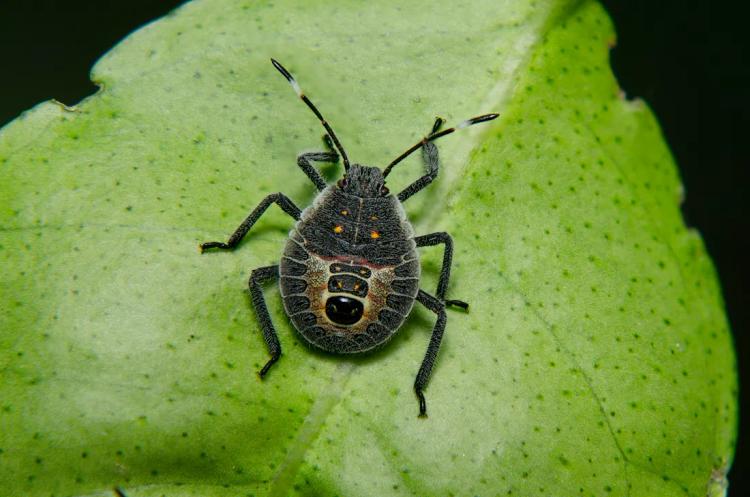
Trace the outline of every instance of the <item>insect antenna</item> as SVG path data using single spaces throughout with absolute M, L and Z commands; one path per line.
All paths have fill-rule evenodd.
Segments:
M 394 160 L 384 169 L 383 174 L 384 179 L 389 174 L 393 167 L 425 144 L 452 133 L 457 130 L 465 128 L 472 125 L 492 120 L 498 117 L 500 114 L 493 113 L 479 116 L 466 120 L 453 127 L 437 132 L 433 127 L 433 131 L 428 135 L 408 149 Z M 436 129 L 438 126 L 436 121 L 436 123 Z
M 333 130 L 316 107 L 314 105 L 302 91 L 300 86 L 286 68 L 283 67 L 279 62 L 272 58 L 270 59 L 275 68 L 286 78 L 297 94 L 303 101 L 313 112 L 318 118 L 332 140 L 342 157 L 345 170 L 348 171 L 350 166 L 348 157 L 336 135 Z

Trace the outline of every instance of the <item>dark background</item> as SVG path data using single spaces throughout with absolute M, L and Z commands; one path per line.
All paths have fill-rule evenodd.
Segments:
M 644 97 L 659 118 L 663 131 L 680 167 L 687 194 L 683 211 L 688 224 L 699 229 L 719 272 L 739 358 L 741 381 L 748 378 L 747 356 L 748 302 L 750 291 L 748 280 L 748 199 L 750 192 L 747 162 L 741 152 L 747 139 L 750 110 L 750 74 L 747 56 L 749 44 L 740 1 L 709 2 L 705 0 L 603 0 L 617 27 L 618 43 L 612 54 L 612 64 L 620 84 L 630 97 Z M 69 0 L 65 1 L 0 0 L 0 127 L 34 105 L 51 97 L 72 105 L 96 90 L 87 77 L 95 61 L 132 30 L 165 14 L 182 2 L 171 0 L 132 0 L 121 2 Z M 730 477 L 730 497 L 750 495 L 750 460 L 747 423 L 741 423 L 739 443 Z M 747 395 L 741 395 L 741 415 L 748 411 Z

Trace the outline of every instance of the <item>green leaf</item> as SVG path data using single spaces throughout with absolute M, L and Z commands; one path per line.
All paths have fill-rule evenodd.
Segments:
M 418 495 L 701 496 L 722 494 L 734 446 L 737 398 L 733 351 L 715 273 L 698 234 L 684 226 L 679 210 L 682 194 L 677 171 L 654 118 L 643 102 L 624 99 L 607 63 L 614 28 L 596 2 L 537 1 L 497 2 L 359 2 L 202 0 L 136 32 L 104 57 L 92 72 L 102 90 L 73 108 L 47 101 L 0 131 L 0 258 L 2 262 L 0 360 L 0 488 L 9 496 L 113 495 L 117 485 L 131 497 L 157 496 Z M 273 206 L 235 252 L 198 254 L 198 242 L 225 239 L 264 195 L 281 190 L 302 206 L 311 204 L 315 189 L 294 163 L 297 152 L 321 148 L 322 128 L 268 61 L 272 55 L 288 66 L 336 130 L 354 162 L 383 166 L 426 132 L 437 114 L 454 123 L 479 113 L 500 112 L 501 118 L 439 140 L 442 164 L 439 180 L 405 206 L 418 234 L 450 231 L 456 248 L 449 298 L 470 300 L 471 313 L 450 311 L 444 343 L 426 394 L 430 418 L 419 420 L 412 385 L 436 318 L 419 306 L 394 340 L 377 353 L 359 358 L 332 356 L 309 350 L 284 316 L 277 290 L 270 286 L 266 293 L 285 354 L 264 381 L 254 374 L 269 358 L 245 288 L 251 268 L 277 263 L 291 221 Z M 422 288 L 434 290 L 442 253 L 439 248 L 424 249 Z M 393 170 L 392 192 L 421 174 L 417 156 Z M 340 170 L 323 166 L 331 181 Z

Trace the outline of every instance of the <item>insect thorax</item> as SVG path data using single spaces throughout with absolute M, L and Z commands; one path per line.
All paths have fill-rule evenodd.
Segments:
M 304 210 L 300 220 L 291 232 L 280 263 L 280 287 L 286 311 L 298 331 L 312 344 L 327 351 L 339 353 L 363 352 L 384 344 L 395 332 L 409 313 L 418 290 L 420 267 L 411 227 L 398 200 L 393 196 L 366 198 L 344 193 L 336 186 L 331 186 L 319 194 L 312 206 Z

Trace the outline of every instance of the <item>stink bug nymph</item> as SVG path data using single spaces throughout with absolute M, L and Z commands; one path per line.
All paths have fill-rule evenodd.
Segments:
M 295 220 L 279 264 L 253 269 L 249 282 L 250 293 L 271 358 L 258 373 L 262 379 L 281 355 L 281 347 L 264 299 L 261 285 L 268 280 L 278 279 L 285 311 L 296 329 L 309 344 L 328 352 L 338 354 L 364 353 L 383 345 L 396 333 L 417 301 L 436 314 L 437 318 L 427 350 L 414 382 L 420 416 L 426 416 L 426 405 L 423 393 L 439 350 L 446 323 L 445 307 L 452 306 L 468 309 L 467 302 L 445 299 L 452 262 L 452 238 L 444 231 L 416 237 L 401 204 L 435 180 L 439 168 L 437 147 L 432 142 L 459 129 L 496 118 L 498 114 L 486 114 L 466 120 L 452 128 L 442 129 L 443 120 L 438 118 L 427 135 L 387 165 L 384 169 L 351 163 L 336 134 L 288 71 L 277 60 L 271 59 L 274 66 L 289 82 L 297 94 L 319 119 L 326 132 L 324 139 L 329 151 L 299 154 L 296 162 L 319 191 L 312 205 L 302 211 L 283 193 L 271 193 L 250 213 L 226 242 L 207 242 L 200 245 L 200 249 L 234 249 L 268 207 L 274 202 Z M 422 153 L 426 173 L 396 195 L 391 194 L 385 184 L 385 179 L 395 166 L 419 148 Z M 434 296 L 419 288 L 420 265 L 417 247 L 440 245 L 444 247 L 443 264 Z M 337 162 L 343 160 L 344 174 L 335 184 L 328 185 L 313 167 L 312 162 Z

